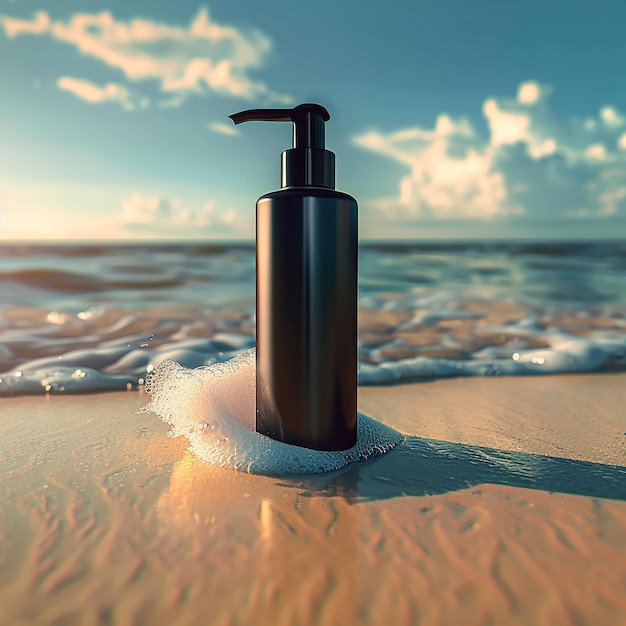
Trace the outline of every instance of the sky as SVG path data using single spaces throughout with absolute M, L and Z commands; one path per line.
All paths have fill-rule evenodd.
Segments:
M 570 239 L 626 237 L 626 2 L 620 0 L 579 1 L 419 0 L 358 1 L 212 0 L 206 3 L 162 0 L 0 0 L 0 240 L 253 240 L 256 198 L 280 187 L 280 153 L 291 146 L 290 124 L 252 123 L 234 126 L 228 114 L 255 107 L 289 107 L 315 101 L 331 111 L 326 130 L 327 147 L 337 154 L 337 188 L 354 196 L 359 204 L 360 239 Z

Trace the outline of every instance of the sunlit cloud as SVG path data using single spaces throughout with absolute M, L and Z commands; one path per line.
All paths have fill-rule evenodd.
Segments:
M 165 98 L 158 102 L 158 106 L 162 108 L 167 109 L 179 108 L 188 98 L 188 96 L 182 93 L 179 93 Z
M 516 97 L 490 97 L 484 101 L 483 110 L 489 135 L 483 136 L 467 118 L 454 118 L 444 113 L 438 116 L 432 129 L 416 127 L 385 134 L 373 131 L 356 136 L 353 141 L 359 146 L 390 158 L 406 167 L 411 172 L 400 178 L 398 196 L 376 200 L 375 205 L 391 218 L 452 219 L 496 219 L 508 216 L 520 216 L 536 218 L 557 218 L 626 215 L 626 117 L 612 105 L 602 106 L 597 116 L 586 119 L 560 119 L 550 107 L 551 87 L 533 81 L 520 83 Z
M 109 83 L 102 87 L 86 80 L 63 76 L 57 80 L 57 86 L 61 89 L 69 92 L 81 99 L 90 103 L 95 104 L 110 102 L 117 102 L 126 110 L 131 111 L 137 108 L 147 108 L 149 105 L 149 100 L 145 98 L 138 99 L 132 98 L 127 89 L 115 83 Z
M 218 209 L 214 201 L 207 201 L 198 208 L 193 210 L 185 207 L 180 199 L 157 195 L 149 196 L 136 192 L 122 200 L 122 211 L 119 222 L 122 227 L 135 231 L 167 233 L 174 236 L 178 235 L 211 234 L 231 234 L 236 235 L 249 234 L 244 232 L 249 225 L 239 217 L 234 209 Z
M 611 106 L 606 106 L 600 109 L 600 117 L 603 122 L 608 126 L 612 128 L 620 128 L 626 125 L 626 118 L 613 107 Z
M 219 24 L 211 19 L 208 9 L 202 7 L 187 28 L 136 17 L 129 21 L 118 21 L 110 12 L 74 14 L 68 21 L 53 21 L 45 11 L 38 11 L 30 21 L 0 15 L 0 22 L 9 38 L 14 38 L 21 35 L 47 35 L 58 41 L 75 47 L 77 51 L 120 71 L 130 82 L 157 81 L 162 92 L 169 94 L 203 94 L 212 93 L 251 100 L 259 98 L 288 104 L 293 100 L 289 95 L 275 92 L 265 84 L 248 76 L 249 70 L 261 67 L 272 47 L 269 37 L 257 30 L 237 28 Z M 181 99 L 170 98 L 164 102 L 180 104 Z
M 212 122 L 207 125 L 208 129 L 218 133 L 230 136 L 239 136 L 239 130 L 232 125 L 219 122 Z
M 0 22 L 4 28 L 7 37 L 11 39 L 23 34 L 40 35 L 48 32 L 51 25 L 51 21 L 49 15 L 44 11 L 37 11 L 32 20 L 25 20 L 17 18 L 13 18 L 6 16 L 0 16 Z

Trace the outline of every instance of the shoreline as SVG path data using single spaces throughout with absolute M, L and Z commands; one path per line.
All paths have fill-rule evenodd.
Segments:
M 405 434 L 456 443 L 615 465 L 626 465 L 626 424 L 621 407 L 626 407 L 626 372 L 596 372 L 499 377 L 467 377 L 426 379 L 413 383 L 390 385 L 364 385 L 358 387 L 358 410 Z M 121 412 L 132 414 L 151 400 L 141 386 L 134 390 L 38 395 L 20 395 L 0 397 L 0 415 L 24 411 L 25 406 L 41 407 L 67 401 L 72 406 L 90 406 L 106 411 L 109 403 L 122 407 Z M 147 414 L 159 425 L 160 420 L 151 414 Z
M 621 624 L 626 607 L 626 598 L 618 591 L 626 586 L 626 495 L 621 496 L 626 474 L 626 440 L 623 408 L 626 404 L 626 374 L 578 374 L 541 377 L 443 379 L 392 387 L 359 387 L 359 410 L 406 434 L 407 442 L 386 455 L 329 474 L 283 477 L 252 475 L 205 465 L 189 451 L 186 439 L 167 439 L 168 426 L 151 414 L 134 414 L 150 400 L 144 391 L 43 397 L 19 396 L 0 400 L 0 624 L 195 624 L 209 621 L 219 626 L 235 623 L 278 624 L 525 624 L 584 623 Z

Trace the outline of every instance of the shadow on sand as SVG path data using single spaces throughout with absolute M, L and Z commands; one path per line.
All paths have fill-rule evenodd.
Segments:
M 333 473 L 294 477 L 282 482 L 286 486 L 299 488 L 304 496 L 342 496 L 355 502 L 387 499 L 402 496 L 419 496 L 441 494 L 487 483 L 503 485 L 598 498 L 603 498 L 626 501 L 626 467 L 610 465 L 454 443 L 408 436 L 394 451 L 363 463 L 356 463 Z

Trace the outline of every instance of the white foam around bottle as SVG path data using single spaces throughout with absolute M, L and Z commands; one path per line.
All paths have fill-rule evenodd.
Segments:
M 357 444 L 349 450 L 333 452 L 318 451 L 285 444 L 255 432 L 256 401 L 255 382 L 256 352 L 253 348 L 226 362 L 188 370 L 172 360 L 165 361 L 149 374 L 145 390 L 151 395 L 151 402 L 140 411 L 154 413 L 172 427 L 169 435 L 173 437 L 184 436 L 188 439 L 195 454 L 205 462 L 242 471 L 269 475 L 328 472 L 390 451 L 404 439 L 402 434 L 362 413 L 358 413 Z

